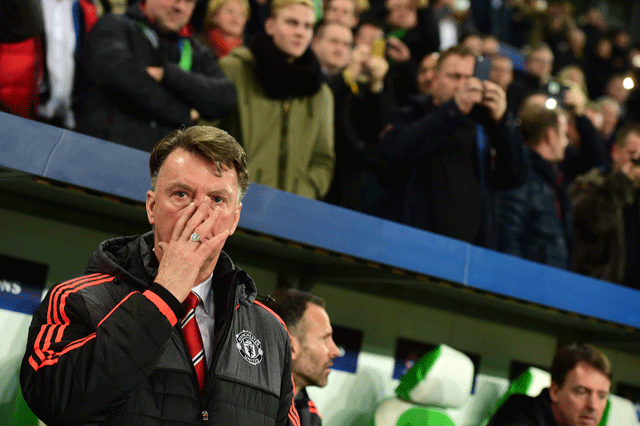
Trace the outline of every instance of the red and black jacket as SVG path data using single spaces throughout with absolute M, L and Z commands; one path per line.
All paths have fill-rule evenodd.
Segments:
M 137 237 L 123 237 L 103 242 L 94 255 L 85 276 L 59 284 L 50 290 L 33 317 L 21 370 L 21 385 L 25 399 L 35 414 L 48 425 L 249 425 L 300 425 L 293 403 L 290 343 L 286 328 L 278 317 L 256 300 L 256 288 L 252 278 L 233 264 L 225 253 L 221 253 L 213 278 L 215 309 L 214 354 L 206 385 L 204 398 L 200 396 L 195 372 L 177 321 L 183 313 L 180 304 L 167 290 L 153 282 L 157 267 L 153 251 L 153 232 Z M 244 349 L 246 344 L 253 345 L 251 352 Z

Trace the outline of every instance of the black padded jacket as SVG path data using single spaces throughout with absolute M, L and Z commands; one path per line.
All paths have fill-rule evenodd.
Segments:
M 35 414 L 48 425 L 253 425 L 299 425 L 299 418 L 293 405 L 290 342 L 284 323 L 272 312 L 257 301 L 255 283 L 245 272 L 235 266 L 223 251 L 214 270 L 212 287 L 215 303 L 214 354 L 208 376 L 204 396 L 200 396 L 196 376 L 177 319 L 183 315 L 182 307 L 168 291 L 153 282 L 158 267 L 152 251 L 153 232 L 137 237 L 122 237 L 103 242 L 93 256 L 84 276 L 57 285 L 51 289 L 35 313 L 30 327 L 27 348 L 21 368 L 21 385 L 25 399 Z
M 174 129 L 191 124 L 191 110 L 196 109 L 203 119 L 211 120 L 223 117 L 236 106 L 237 100 L 235 86 L 225 75 L 210 51 L 193 37 L 182 37 L 177 34 L 163 34 L 145 16 L 137 4 L 129 9 L 126 15 L 106 14 L 101 17 L 88 35 L 82 47 L 80 75 L 78 122 L 76 130 L 82 133 L 149 152 L 158 141 Z M 149 66 L 163 67 L 164 73 L 161 83 L 156 82 L 146 71 Z M 180 63 L 191 70 L 186 70 Z

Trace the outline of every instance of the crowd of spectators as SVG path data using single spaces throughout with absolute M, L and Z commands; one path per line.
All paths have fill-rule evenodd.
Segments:
M 146 0 L 41 0 L 41 10 L 0 9 L 1 22 L 19 22 L 19 12 L 29 15 L 21 27 L 9 28 L 0 45 L 0 103 L 2 110 L 147 151 L 172 128 L 198 123 L 217 125 L 233 134 L 247 151 L 252 181 L 550 265 L 640 288 L 640 272 L 634 265 L 640 249 L 640 126 L 640 48 L 625 29 L 612 27 L 596 7 L 576 15 L 570 2 L 409 0 Z

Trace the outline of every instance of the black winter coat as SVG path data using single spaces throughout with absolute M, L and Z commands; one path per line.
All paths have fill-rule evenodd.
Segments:
M 77 131 L 92 136 L 115 142 L 149 152 L 157 141 L 173 130 L 191 123 L 190 110 L 195 109 L 205 119 L 221 118 L 236 105 L 236 94 L 234 85 L 222 72 L 211 52 L 193 37 L 180 37 L 176 34 L 162 34 L 149 22 L 136 5 L 130 8 L 126 15 L 108 14 L 99 19 L 84 43 L 81 64 L 81 99 Z M 186 71 L 179 64 L 188 39 L 191 50 L 191 71 Z M 146 69 L 150 66 L 163 67 L 164 79 L 159 83 L 148 74 Z
M 548 389 L 544 389 L 536 398 L 521 394 L 515 394 L 510 396 L 494 415 L 487 426 L 557 426 L 551 407 L 551 402 Z
M 214 352 L 205 387 L 205 396 L 201 397 L 195 372 L 178 321 L 184 314 L 180 303 L 163 287 L 152 283 L 158 270 L 152 250 L 154 236 L 152 232 L 136 237 L 123 237 L 103 242 L 91 260 L 85 276 L 59 284 L 51 289 L 34 315 L 29 332 L 27 348 L 21 368 L 21 385 L 25 399 L 34 413 L 49 426 L 64 425 L 163 425 L 287 425 L 291 417 L 293 425 L 300 424 L 293 403 L 290 342 L 285 326 L 278 317 L 256 300 L 256 286 L 245 272 L 235 267 L 225 252 L 221 254 L 213 274 L 212 288 L 215 302 Z
M 436 107 L 432 103 L 430 98 L 415 98 L 412 104 L 401 109 L 393 124 L 387 127 L 381 141 L 382 156 L 388 160 L 391 168 L 386 218 L 472 243 L 487 245 L 493 214 L 493 190 L 517 187 L 525 182 L 529 167 L 521 135 L 508 111 L 499 124 L 489 120 L 480 109 L 475 110 L 468 116 L 462 114 L 453 100 Z M 486 134 L 486 150 L 479 154 L 477 142 L 477 125 L 481 121 Z M 488 191 L 482 194 L 483 186 Z
M 572 218 L 570 201 L 563 181 L 557 182 L 558 167 L 540 157 L 536 152 L 529 150 L 532 170 L 526 183 L 519 188 L 500 193 L 498 199 L 499 251 L 519 257 L 564 269 L 570 269 L 572 238 Z M 556 215 L 561 212 L 560 218 Z

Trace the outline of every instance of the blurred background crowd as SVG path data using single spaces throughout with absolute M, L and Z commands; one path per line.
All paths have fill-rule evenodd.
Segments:
M 535 261 L 640 289 L 640 271 L 636 265 L 640 247 L 640 41 L 630 29 L 640 22 L 637 3 L 516 0 L 143 0 L 17 0 L 0 5 L 0 105 L 3 111 L 147 151 L 173 128 L 196 123 L 220 126 L 239 140 L 247 152 L 252 181 Z

